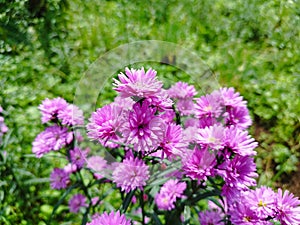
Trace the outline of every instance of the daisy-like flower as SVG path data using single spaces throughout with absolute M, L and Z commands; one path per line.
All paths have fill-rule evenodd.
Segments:
M 293 225 L 300 224 L 300 202 L 299 198 L 294 196 L 293 194 L 286 190 L 283 193 L 282 189 L 278 189 L 278 191 L 276 195 L 276 219 L 280 221 L 282 225 Z
M 224 221 L 222 221 L 223 219 L 220 214 L 220 212 L 214 211 L 207 211 L 209 210 L 202 212 L 199 213 L 199 220 L 201 225 L 225 225 Z
M 171 210 L 175 208 L 174 202 L 175 203 L 177 199 L 177 198 L 181 198 L 185 197 L 183 194 L 187 186 L 185 182 L 179 182 L 179 180 L 175 179 L 174 181 L 173 179 L 168 181 L 161 187 L 159 194 L 158 192 L 155 197 L 155 202 L 159 209 L 164 210 Z
M 215 92 L 206 95 L 199 98 L 196 98 L 195 109 L 195 113 L 198 118 L 205 117 L 213 117 L 217 118 L 221 115 L 222 111 L 221 98 L 220 93 L 215 91 Z
M 146 185 L 146 181 L 150 178 L 149 171 L 149 167 L 145 164 L 143 160 L 136 158 L 131 157 L 123 160 L 123 162 L 119 163 L 114 170 L 112 176 L 114 184 L 115 182 L 117 186 L 117 187 L 121 187 L 121 190 L 126 192 L 127 193 L 137 188 L 141 189 Z
M 83 125 L 84 123 L 83 111 L 76 106 L 72 104 L 68 104 L 68 106 L 63 109 L 58 111 L 57 116 L 62 122 L 62 124 L 72 126 L 79 125 Z
M 156 108 L 159 112 L 164 111 L 170 109 L 172 109 L 173 102 L 171 98 L 168 95 L 166 90 L 165 89 L 161 89 L 159 92 L 154 95 L 149 96 L 144 100 L 147 101 L 148 101 L 150 106 Z
M 256 155 L 256 151 L 253 150 L 258 146 L 258 144 L 250 135 L 249 136 L 247 131 L 243 131 L 240 129 L 236 127 L 232 126 L 225 128 L 225 145 L 230 148 L 234 152 L 242 156 L 252 156 Z
M 264 222 L 260 220 L 256 214 L 256 212 L 250 209 L 248 204 L 245 204 L 246 202 L 244 198 L 242 198 L 238 203 L 233 205 L 230 209 L 228 213 L 230 215 L 230 219 L 233 224 L 238 225 L 261 225 L 265 224 Z
M 246 156 L 242 156 L 236 155 L 232 160 L 228 159 L 225 160 L 218 168 L 217 173 L 224 179 L 227 186 L 233 188 L 240 190 L 248 189 L 248 187 L 257 185 L 256 184 L 256 180 L 255 179 L 258 175 L 256 172 L 256 165 L 253 158 Z
M 103 107 L 96 110 L 96 112 L 93 112 L 91 118 L 88 120 L 90 121 L 87 125 L 87 134 L 89 138 L 93 139 L 98 141 L 105 146 L 111 147 L 115 147 L 119 146 L 113 141 L 117 141 L 117 142 L 121 140 L 119 134 L 119 129 L 123 122 L 123 119 L 122 108 L 117 105 L 113 103 L 106 105 Z
M 262 187 L 254 189 L 255 190 L 249 190 L 245 195 L 245 199 L 251 210 L 255 212 L 260 219 L 265 219 L 269 217 L 273 217 L 274 216 L 275 202 L 275 194 L 274 192 L 271 188 L 263 186 Z
M 92 221 L 89 223 L 86 224 L 88 225 L 131 225 L 131 221 L 127 219 L 126 218 L 124 214 L 121 214 L 118 210 L 116 213 L 112 211 L 108 214 L 107 212 L 102 213 L 104 214 L 93 216 L 93 217 Z
M 196 91 L 194 86 L 192 85 L 188 85 L 188 83 L 183 82 L 179 81 L 170 87 L 171 88 L 167 90 L 170 97 L 173 98 L 181 99 L 192 98 L 197 94 L 197 91 Z
M 198 130 L 197 142 L 202 145 L 204 145 L 216 150 L 222 149 L 224 146 L 224 140 L 225 128 L 221 125 L 214 124 L 213 126 L 203 128 Z
M 43 101 L 41 105 L 39 105 L 38 109 L 41 111 L 42 115 L 42 123 L 45 123 L 49 121 L 53 120 L 57 118 L 59 112 L 67 108 L 68 104 L 65 100 L 59 97 L 52 99 L 51 100 L 47 98 L 44 100 Z
M 89 149 L 83 150 L 78 147 L 73 148 L 75 149 L 70 150 L 70 154 L 71 162 L 76 165 L 78 169 L 82 168 L 86 161 L 87 156 L 89 152 Z
M 101 179 L 105 175 L 105 171 L 104 170 L 107 166 L 107 162 L 103 157 L 99 156 L 92 156 L 87 159 L 87 168 L 91 169 L 94 173 L 94 177 L 97 179 Z
M 157 80 L 156 73 L 158 73 L 154 70 L 150 68 L 149 70 L 145 72 L 144 68 L 138 69 L 138 70 L 126 68 L 125 70 L 125 74 L 121 73 L 118 76 L 119 80 L 115 79 L 113 85 L 116 87 L 113 89 L 120 93 L 121 98 L 122 97 L 132 97 L 145 98 L 150 96 L 154 96 L 161 90 L 162 86 L 162 82 Z
M 162 141 L 164 136 L 165 128 L 165 124 L 163 120 L 154 114 L 156 110 L 153 108 L 149 107 L 149 101 L 143 101 L 142 103 L 138 102 L 134 104 L 133 109 L 129 114 L 129 119 L 128 117 L 129 123 L 125 124 L 122 132 L 127 144 L 131 144 L 134 146 L 134 150 L 140 152 L 148 152 L 156 149 Z
M 200 180 L 198 181 L 207 180 L 208 175 L 209 176 L 213 176 L 215 175 L 215 171 L 214 167 L 216 164 L 216 158 L 214 154 L 210 153 L 208 149 L 207 148 L 199 149 L 196 146 L 191 157 L 186 162 L 183 167 L 184 173 L 189 177 L 194 180 Z
M 180 125 L 177 125 L 173 123 L 171 123 L 166 126 L 165 136 L 161 144 L 160 145 L 167 156 L 168 157 L 172 155 L 175 156 L 181 156 L 182 153 L 187 147 L 188 146 L 186 142 L 183 142 L 182 135 L 182 129 Z
M 71 143 L 73 136 L 71 132 L 68 132 L 68 129 L 65 127 L 61 127 L 56 125 L 45 128 L 45 131 L 41 132 L 35 139 L 33 143 L 32 153 L 36 154 L 37 159 L 41 157 L 45 154 L 51 151 L 52 150 L 56 151 L 61 149 L 61 148 L 66 146 L 66 145 Z
M 186 116 L 194 114 L 195 112 L 194 105 L 195 107 L 193 100 L 191 99 L 179 99 L 176 104 L 176 106 L 181 115 Z
M 64 169 L 58 168 L 54 168 L 50 175 L 50 185 L 52 189 L 62 189 L 66 188 L 70 181 L 69 177 L 69 173 L 67 173 Z
M 243 97 L 237 92 L 235 92 L 234 88 L 230 87 L 231 88 L 226 88 L 226 87 L 224 88 L 220 88 L 220 92 L 222 99 L 222 104 L 226 106 L 233 107 L 237 107 L 246 106 L 246 104 L 247 102 L 243 100 Z
M 252 123 L 252 121 L 250 117 L 249 112 L 246 106 L 242 107 L 230 107 L 226 109 L 225 120 L 226 125 L 228 126 L 233 125 L 241 129 L 247 129 Z
M 69 208 L 70 212 L 77 213 L 79 212 L 80 208 L 84 208 L 89 206 L 88 205 L 86 201 L 87 201 L 87 199 L 84 195 L 80 194 L 75 194 L 69 201 Z

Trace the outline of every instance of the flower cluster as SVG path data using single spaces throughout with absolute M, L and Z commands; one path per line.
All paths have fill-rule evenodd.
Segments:
M 161 217 L 165 221 L 173 221 L 177 224 L 187 223 L 184 212 L 200 209 L 199 201 L 211 199 L 219 204 L 213 206 L 207 200 L 208 210 L 197 213 L 197 220 L 202 224 L 272 224 L 277 221 L 283 224 L 300 224 L 300 201 L 290 193 L 280 189 L 276 192 L 266 187 L 257 187 L 256 179 L 258 176 L 254 159 L 258 143 L 249 134 L 247 130 L 252 123 L 247 106 L 247 102 L 232 88 L 221 88 L 198 98 L 195 87 L 184 82 L 178 82 L 168 89 L 163 89 L 163 84 L 156 76 L 157 72 L 152 69 L 133 69 L 125 68 L 125 73 L 120 73 L 113 83 L 117 96 L 112 103 L 103 106 L 92 113 L 86 126 L 87 136 L 117 160 L 110 164 L 101 156 L 89 156 L 90 151 L 81 149 L 73 145 L 75 136 L 72 128 L 83 123 L 82 111 L 60 98 L 51 100 L 46 99 L 39 108 L 42 111 L 42 123 L 51 122 L 55 123 L 37 136 L 33 144 L 33 151 L 38 158 L 51 151 L 66 148 L 69 164 L 62 168 L 55 168 L 50 177 L 52 188 L 61 189 L 68 187 L 73 182 L 71 175 L 75 173 L 78 184 L 87 196 L 76 194 L 69 202 L 70 210 L 75 213 L 86 207 L 86 215 L 92 207 L 95 213 L 98 205 L 105 209 L 104 201 L 108 194 L 93 197 L 88 193 L 100 193 L 87 190 L 98 185 L 105 190 L 106 185 L 120 192 L 121 202 L 119 206 L 120 211 L 93 215 L 88 225 L 109 224 L 145 224 L 162 224 Z M 83 169 L 91 172 L 90 181 L 80 175 Z M 128 220 L 124 215 L 132 217 L 136 219 Z M 70 117 L 71 110 L 77 116 Z

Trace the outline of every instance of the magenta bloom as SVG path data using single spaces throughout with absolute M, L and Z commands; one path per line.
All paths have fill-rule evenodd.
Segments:
M 105 212 L 101 215 L 94 216 L 91 222 L 89 223 L 86 224 L 88 225 L 131 225 L 131 221 L 126 219 L 125 215 L 121 214 L 118 210 L 115 214 L 113 211 L 108 214 L 109 213 Z
M 180 125 L 177 125 L 173 123 L 171 123 L 166 126 L 165 136 L 161 144 L 160 145 L 162 148 L 164 152 L 168 157 L 172 155 L 174 156 L 178 156 L 180 157 L 187 147 L 187 143 L 185 142 L 183 142 L 182 135 L 182 129 Z
M 94 175 L 96 179 L 100 179 L 104 177 L 105 173 L 104 169 L 107 167 L 107 163 L 105 159 L 103 157 L 99 156 L 92 156 L 87 159 L 87 168 L 91 169 L 94 173 Z
M 51 174 L 50 175 L 50 185 L 52 189 L 62 189 L 66 188 L 70 181 L 69 177 L 69 173 L 67 173 L 64 169 L 58 168 L 54 168 Z
M 255 178 L 259 175 L 256 172 L 256 165 L 253 158 L 247 157 L 249 156 L 242 156 L 236 155 L 232 160 L 226 159 L 226 161 L 219 166 L 218 170 L 218 174 L 224 178 L 226 185 L 232 188 L 237 188 L 238 190 L 242 190 L 246 189 L 251 186 L 256 186 L 256 182 Z
M 125 74 L 121 73 L 118 76 L 120 81 L 114 79 L 114 82 L 116 82 L 112 84 L 116 87 L 113 89 L 120 93 L 121 97 L 134 97 L 143 98 L 151 96 L 155 96 L 160 91 L 162 87 L 162 82 L 157 80 L 156 74 L 157 72 L 156 71 L 151 69 L 151 67 L 145 74 L 145 72 L 144 68 L 136 70 L 134 69 L 129 70 L 131 69 L 126 68 L 125 70 Z
M 258 218 L 255 211 L 253 211 L 249 208 L 248 204 L 244 204 L 246 203 L 245 199 L 241 199 L 240 202 L 239 202 L 230 209 L 229 213 L 231 222 L 236 225 L 261 225 L 266 224 Z M 267 223 L 267 224 L 271 224 L 269 223 L 271 222 Z
M 222 104 L 226 106 L 233 107 L 241 107 L 246 106 L 246 104 L 247 102 L 243 100 L 243 97 L 237 92 L 235 92 L 234 88 L 230 87 L 231 88 L 226 88 L 226 87 L 224 88 L 220 88 L 220 91 L 222 99 Z
M 176 106 L 181 115 L 186 116 L 191 115 L 195 113 L 194 103 L 192 99 L 179 99 L 176 104 Z
M 214 167 L 216 164 L 216 158 L 214 154 L 209 152 L 210 151 L 206 148 L 202 149 L 199 149 L 196 147 L 193 152 L 192 156 L 186 162 L 183 167 L 183 169 L 186 175 L 187 176 L 194 180 L 200 180 L 198 181 L 207 180 L 208 175 L 209 176 L 213 176 L 215 175 L 215 171 Z
M 79 212 L 80 208 L 88 207 L 88 204 L 86 203 L 87 199 L 84 195 L 80 194 L 75 194 L 69 201 L 69 206 L 70 212 L 77 213 Z
M 278 189 L 278 192 L 276 196 L 276 219 L 277 219 L 284 225 L 293 225 L 300 224 L 300 201 L 298 197 L 294 197 L 294 195 L 293 194 L 286 190 L 283 193 L 282 189 Z
M 63 125 L 75 126 L 76 125 L 83 125 L 84 123 L 83 111 L 76 106 L 72 104 L 69 104 L 68 106 L 63 109 L 58 111 L 57 116 L 62 122 Z
M 117 147 L 118 145 L 113 142 L 118 142 L 121 140 L 118 134 L 118 131 L 123 122 L 122 112 L 122 108 L 113 103 L 109 104 L 104 106 L 104 107 L 97 109 L 97 111 L 93 113 L 92 114 L 91 118 L 88 120 L 90 121 L 87 125 L 87 134 L 89 138 L 96 140 L 103 144 L 105 146 L 113 147 Z
M 179 81 L 170 87 L 171 88 L 167 90 L 170 97 L 173 98 L 181 99 L 192 98 L 197 94 L 197 91 L 196 91 L 194 86 L 192 85 L 188 85 L 188 83 L 183 82 Z
M 258 146 L 258 144 L 250 135 L 249 136 L 247 131 L 243 131 L 236 127 L 232 126 L 231 126 L 225 129 L 225 142 L 226 146 L 230 148 L 234 152 L 242 156 L 252 156 L 256 155 L 256 151 L 253 150 Z
M 78 147 L 73 148 L 75 149 L 70 150 L 70 154 L 71 162 L 76 165 L 78 169 L 82 168 L 86 161 L 86 158 L 89 152 L 89 149 L 83 150 Z
M 161 89 L 160 92 L 156 93 L 155 95 L 149 96 L 144 100 L 147 101 L 148 101 L 150 106 L 156 108 L 159 112 L 164 111 L 170 109 L 172 109 L 173 102 L 172 100 L 168 95 L 166 90 L 165 89 Z
M 165 125 L 164 121 L 160 118 L 154 115 L 156 110 L 150 107 L 148 101 L 143 101 L 142 103 L 138 102 L 133 105 L 133 111 L 129 113 L 129 124 L 126 125 L 122 131 L 127 144 L 132 144 L 135 150 L 139 152 L 148 152 L 156 149 L 162 141 L 164 136 L 165 129 Z
M 222 112 L 221 97 L 219 92 L 216 91 L 212 93 L 204 96 L 199 97 L 201 98 L 196 98 L 195 111 L 196 116 L 198 116 L 198 118 L 205 117 L 214 117 L 218 118 L 221 114 Z
M 250 117 L 249 112 L 246 106 L 242 107 L 234 107 L 232 108 L 230 107 L 226 109 L 226 114 L 225 121 L 227 126 L 233 125 L 241 129 L 245 129 L 249 127 L 252 123 L 252 121 Z
M 42 123 L 45 123 L 49 121 L 53 120 L 57 118 L 59 112 L 67 108 L 68 104 L 65 100 L 59 97 L 58 97 L 51 100 L 47 98 L 44 100 L 43 100 L 42 104 L 38 107 L 42 114 Z
M 56 125 L 45 128 L 45 131 L 41 132 L 35 139 L 33 143 L 32 153 L 33 152 L 39 159 L 41 157 L 52 150 L 57 151 L 64 147 L 72 141 L 73 137 L 71 132 L 68 132 L 68 129 L 65 127 L 61 127 Z
M 225 130 L 223 126 L 221 125 L 216 125 L 215 123 L 215 125 L 208 127 L 203 128 L 198 130 L 197 142 L 202 145 L 207 146 L 213 149 L 218 150 L 223 148 L 224 146 L 224 138 Z
M 220 212 L 214 211 L 204 211 L 199 213 L 199 220 L 201 225 L 223 225 L 226 224 L 222 221 L 223 219 L 220 214 Z
M 178 182 L 180 181 L 176 179 L 174 180 L 169 180 L 161 187 L 160 192 L 156 194 L 155 198 L 155 202 L 159 209 L 164 210 L 171 210 L 175 208 L 174 202 L 175 203 L 177 199 L 178 198 L 182 198 L 184 197 L 183 193 L 185 190 L 187 186 L 185 182 Z
M 141 189 L 146 185 L 146 181 L 150 178 L 149 171 L 149 167 L 145 164 L 143 160 L 137 158 L 129 157 L 131 158 L 124 159 L 122 163 L 119 163 L 116 167 L 113 172 L 113 182 L 117 184 L 117 187 L 121 187 L 121 190 L 126 192 L 127 193 L 137 188 Z

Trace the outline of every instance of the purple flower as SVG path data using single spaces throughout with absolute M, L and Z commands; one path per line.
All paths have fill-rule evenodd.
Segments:
M 70 154 L 71 162 L 76 165 L 78 169 L 82 168 L 86 161 L 86 158 L 89 152 L 89 149 L 86 149 L 85 151 L 79 148 L 80 147 L 75 147 L 74 149 L 70 150 Z
M 50 175 L 50 185 L 52 189 L 62 189 L 66 188 L 70 181 L 69 177 L 69 173 L 67 173 L 64 169 L 58 168 L 54 168 L 51 174 Z
M 233 152 L 238 154 L 242 156 L 253 156 L 257 153 L 253 150 L 257 147 L 258 143 L 249 135 L 247 131 L 243 131 L 236 127 L 232 126 L 231 126 L 225 129 L 225 142 L 226 146 L 230 148 Z
M 87 168 L 91 169 L 94 173 L 95 178 L 97 179 L 101 179 L 105 175 L 104 170 L 107 166 L 107 162 L 106 161 L 103 157 L 99 156 L 92 156 L 87 159 Z
M 92 221 L 89 223 L 86 224 L 88 225 L 131 225 L 131 221 L 126 219 L 125 215 L 121 214 L 118 210 L 115 214 L 113 211 L 108 214 L 109 213 L 105 212 L 101 215 L 97 215 L 93 217 Z
M 223 225 L 226 224 L 222 221 L 223 219 L 220 214 L 220 212 L 214 211 L 204 211 L 199 213 L 199 220 L 201 225 Z
M 246 106 L 242 107 L 226 107 L 226 111 L 225 120 L 227 126 L 233 125 L 241 129 L 245 129 L 249 127 L 252 123 L 252 121 L 250 117 L 249 112 Z
M 43 100 L 42 104 L 38 107 L 42 114 L 42 123 L 45 123 L 49 121 L 53 120 L 57 118 L 59 112 L 67 108 L 68 104 L 65 100 L 59 97 L 58 97 L 51 100 L 47 98 L 44 100 Z
M 215 123 L 215 125 L 208 127 L 203 128 L 198 130 L 197 142 L 202 145 L 204 145 L 216 150 L 222 149 L 224 146 L 224 136 L 225 130 L 223 126 L 221 125 L 216 125 Z
M 237 92 L 235 92 L 234 88 L 231 87 L 229 88 L 224 87 L 226 88 L 220 88 L 220 92 L 222 97 L 222 104 L 226 106 L 233 107 L 237 107 L 246 106 L 246 104 L 247 102 L 243 100 L 243 97 Z
M 52 150 L 57 151 L 64 147 L 68 144 L 70 144 L 73 138 L 72 132 L 68 132 L 68 129 L 65 127 L 61 127 L 56 125 L 45 128 L 45 131 L 41 132 L 35 139 L 33 143 L 33 145 L 32 152 L 39 158 L 41 157 Z
M 58 111 L 57 116 L 62 122 L 63 125 L 75 126 L 76 125 L 83 125 L 84 123 L 83 111 L 81 110 L 76 106 L 72 104 L 68 104 L 68 106 L 63 109 Z
M 209 176 L 213 176 L 215 175 L 215 171 L 214 167 L 216 164 L 216 158 L 214 154 L 209 152 L 208 148 L 198 149 L 196 146 L 191 157 L 186 162 L 183 167 L 183 169 L 186 175 L 187 176 L 194 180 L 200 180 L 198 181 L 207 180 L 208 175 Z
M 171 123 L 166 126 L 165 136 L 161 144 L 160 145 L 162 148 L 164 152 L 168 157 L 172 155 L 175 156 L 181 156 L 183 151 L 185 151 L 187 147 L 187 143 L 185 142 L 183 142 L 182 135 L 182 129 L 180 125 L 177 125 L 173 123 Z
M 162 86 L 162 82 L 157 80 L 156 74 L 157 72 L 156 71 L 151 69 L 151 67 L 145 74 L 145 72 L 144 68 L 136 70 L 134 69 L 129 70 L 131 69 L 126 68 L 125 70 L 125 74 L 121 73 L 118 75 L 119 81 L 115 79 L 113 85 L 116 87 L 113 89 L 120 93 L 121 97 L 134 97 L 143 98 L 151 96 L 155 96 L 161 90 Z
M 171 179 L 173 180 L 168 180 L 161 188 L 159 193 L 156 194 L 155 198 L 155 202 L 159 209 L 164 210 L 171 210 L 175 208 L 174 202 L 175 203 L 177 198 L 181 198 L 185 197 L 183 194 L 187 186 L 185 182 L 179 182 L 179 180 L 175 179 L 176 180 Z
M 179 81 L 170 87 L 171 88 L 167 90 L 170 97 L 173 98 L 181 99 L 192 98 L 197 94 L 197 91 L 196 91 L 194 86 L 192 85 L 188 85 L 187 83 Z
M 221 114 L 222 112 L 221 97 L 219 92 L 215 91 L 213 93 L 203 96 L 199 97 L 201 98 L 196 98 L 195 111 L 196 116 L 198 116 L 198 118 L 205 117 L 214 117 L 218 118 Z
M 86 203 L 87 199 L 84 195 L 80 194 L 75 194 L 69 201 L 69 206 L 70 212 L 77 213 L 79 212 L 80 208 L 85 207 L 86 207 L 89 205 Z
M 156 149 L 162 141 L 164 136 L 165 129 L 165 125 L 164 121 L 160 118 L 154 115 L 156 110 L 150 107 L 148 101 L 143 101 L 142 103 L 138 102 L 134 104 L 133 109 L 129 114 L 129 121 L 122 131 L 127 144 L 132 144 L 135 150 L 139 152 L 148 152 Z
M 178 110 L 182 116 L 186 116 L 191 115 L 195 113 L 194 107 L 194 103 L 192 99 L 179 99 L 176 104 L 176 106 Z
M 233 188 L 237 188 L 238 190 L 242 190 L 246 189 L 250 186 L 256 186 L 256 182 L 255 178 L 259 175 L 256 172 L 256 165 L 253 158 L 251 158 L 247 156 L 242 156 L 236 155 L 232 160 L 228 159 L 225 160 L 218 168 L 218 174 L 223 177 L 227 186 Z
M 117 142 L 121 140 L 118 133 L 119 129 L 123 122 L 123 119 L 122 108 L 113 103 L 109 104 L 104 106 L 104 107 L 97 109 L 97 111 L 93 113 L 92 114 L 91 118 L 88 120 L 90 121 L 87 125 L 87 133 L 88 137 L 92 139 L 97 140 L 105 146 L 111 147 L 115 147 L 119 146 L 113 142 Z
M 154 95 L 149 96 L 144 100 L 147 101 L 148 101 L 150 106 L 156 108 L 159 112 L 164 111 L 172 108 L 173 102 L 169 97 L 166 90 L 162 89 L 161 88 L 160 92 L 159 92 Z
M 141 189 L 146 185 L 146 181 L 150 178 L 149 171 L 149 167 L 145 164 L 143 160 L 137 158 L 129 157 L 131 158 L 124 159 L 122 163 L 119 163 L 116 167 L 113 172 L 113 182 L 117 184 L 117 187 L 121 187 L 122 191 L 124 191 L 127 193 L 137 188 Z
M 284 225 L 291 225 L 300 224 L 300 201 L 298 197 L 294 197 L 294 195 L 288 191 L 286 189 L 283 193 L 282 189 L 278 189 L 278 192 L 276 196 L 276 219 L 277 219 Z

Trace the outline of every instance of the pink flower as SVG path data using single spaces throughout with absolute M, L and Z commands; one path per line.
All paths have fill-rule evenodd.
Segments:
M 76 106 L 72 104 L 68 104 L 68 106 L 58 111 L 57 116 L 62 122 L 63 125 L 75 126 L 76 125 L 83 125 L 84 123 L 83 111 L 81 110 Z
M 70 212 L 77 213 L 79 212 L 80 208 L 83 208 L 88 206 L 87 202 L 86 204 L 87 199 L 84 195 L 80 194 L 75 194 L 69 201 L 69 206 Z
M 221 217 L 220 212 L 214 211 L 204 211 L 199 213 L 199 220 L 201 225 L 225 225 L 224 221 L 223 223 L 223 218 Z
M 247 102 L 243 100 L 243 97 L 237 92 L 235 92 L 234 88 L 230 87 L 231 88 L 224 87 L 226 88 L 220 88 L 220 91 L 222 99 L 222 104 L 226 106 L 235 107 L 247 106 L 246 105 Z
M 78 169 L 82 168 L 86 161 L 86 158 L 89 152 L 89 150 L 88 148 L 85 150 L 80 149 L 79 147 L 75 147 L 74 149 L 70 150 L 70 154 L 71 162 L 76 165 Z
M 69 173 L 67 173 L 64 169 L 58 168 L 54 168 L 51 174 L 50 175 L 50 185 L 52 189 L 62 189 L 66 188 L 70 181 L 69 177 Z
M 202 145 L 204 145 L 216 150 L 222 149 L 224 146 L 224 128 L 222 125 L 218 125 L 214 124 L 213 126 L 206 127 L 198 130 L 197 142 Z
M 92 156 L 87 159 L 87 168 L 91 169 L 94 174 L 94 175 L 96 179 L 100 179 L 104 177 L 105 176 L 105 172 L 104 170 L 107 166 L 107 162 L 103 157 L 99 156 Z
M 32 152 L 39 158 L 41 157 L 52 150 L 57 151 L 64 147 L 68 144 L 70 144 L 73 139 L 73 136 L 71 132 L 68 132 L 68 129 L 65 127 L 61 127 L 56 125 L 45 128 L 45 131 L 41 132 L 35 139 L 33 143 L 33 145 Z
M 118 76 L 120 81 L 119 81 L 115 79 L 113 85 L 115 86 L 114 90 L 115 90 L 121 94 L 121 97 L 134 97 L 143 98 L 151 96 L 154 96 L 161 90 L 162 86 L 162 82 L 157 80 L 156 77 L 156 71 L 151 69 L 151 67 L 145 74 L 144 68 L 138 70 L 125 68 L 125 74 L 121 73 Z
M 137 188 L 141 189 L 146 185 L 146 181 L 150 178 L 149 172 L 149 167 L 145 164 L 143 160 L 136 158 L 129 157 L 131 158 L 124 159 L 122 163 L 119 163 L 116 167 L 113 172 L 113 182 L 117 184 L 117 187 L 121 187 L 122 191 L 124 191 L 127 193 Z
M 245 129 L 249 127 L 252 123 L 252 121 L 250 117 L 249 112 L 246 106 L 242 107 L 227 107 L 226 110 L 225 121 L 227 126 L 233 125 L 241 129 Z
M 189 98 L 193 98 L 197 93 L 194 86 L 192 85 L 188 85 L 188 83 L 183 82 L 179 81 L 170 87 L 170 89 L 168 89 L 168 93 L 171 98 L 184 99 Z
M 67 108 L 68 104 L 65 100 L 59 97 L 58 97 L 51 100 L 47 98 L 43 101 L 41 105 L 38 107 L 42 114 L 42 123 L 45 123 L 52 120 L 56 119 L 59 112 Z
M 101 215 L 97 215 L 93 217 L 92 221 L 89 223 L 86 224 L 88 225 L 131 225 L 131 221 L 126 219 L 125 215 L 121 214 L 118 210 L 115 214 L 113 211 L 108 214 L 109 213 L 105 212 Z
M 199 97 L 201 98 L 196 98 L 195 111 L 196 116 L 198 116 L 198 118 L 205 117 L 213 117 L 218 118 L 221 114 L 223 109 L 222 108 L 221 101 L 221 97 L 219 92 L 216 91 L 212 93 L 204 96 Z
M 143 101 L 142 103 L 138 102 L 134 104 L 133 109 L 129 114 L 129 119 L 128 117 L 129 122 L 124 127 L 122 131 L 127 144 L 132 144 L 135 150 L 139 152 L 147 152 L 155 150 L 163 140 L 165 129 L 165 125 L 164 121 L 160 118 L 154 115 L 156 110 L 150 107 L 148 101 Z

